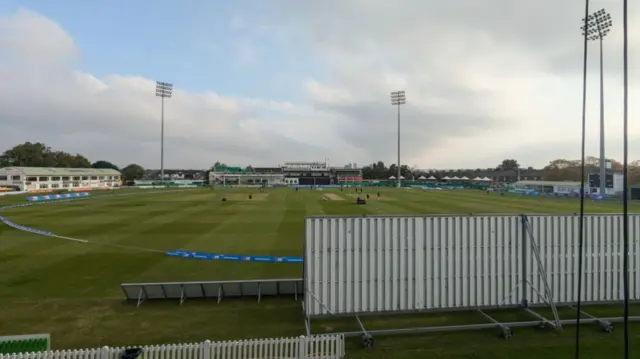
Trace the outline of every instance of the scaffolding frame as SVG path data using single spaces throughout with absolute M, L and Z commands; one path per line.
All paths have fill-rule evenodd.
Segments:
M 488 329 L 498 329 L 500 336 L 505 339 L 513 337 L 513 328 L 520 327 L 538 327 L 545 330 L 562 331 L 564 325 L 577 325 L 577 319 L 561 319 L 558 312 L 558 307 L 565 307 L 578 311 L 574 303 L 557 303 L 549 283 L 547 271 L 541 259 L 540 249 L 532 231 L 527 215 L 520 215 L 521 225 L 520 239 L 522 243 L 522 271 L 519 283 L 513 287 L 502 303 L 514 292 L 522 287 L 522 295 L 519 305 L 515 305 L 484 307 L 475 307 L 448 309 L 353 313 L 345 314 L 336 314 L 312 292 L 306 282 L 306 272 L 307 261 L 304 262 L 303 277 L 305 285 L 304 295 L 308 295 L 326 311 L 329 315 L 306 315 L 305 301 L 302 301 L 302 308 L 305 315 L 304 322 L 306 335 L 312 335 L 312 319 L 331 317 L 354 317 L 360 329 L 360 331 L 344 332 L 345 337 L 361 337 L 363 346 L 368 348 L 374 345 L 374 335 L 388 335 L 411 334 L 456 331 L 466 331 Z M 370 330 L 366 329 L 360 318 L 366 316 L 380 316 L 410 314 L 443 314 L 464 311 L 477 312 L 486 319 L 487 323 L 457 325 L 380 329 Z M 599 318 L 580 309 L 581 318 L 580 324 L 596 324 L 604 333 L 612 333 L 615 329 L 614 323 L 623 323 L 624 317 L 613 317 Z M 519 309 L 533 319 L 529 321 L 502 322 L 489 315 L 486 311 L 499 309 Z M 542 292 L 533 286 L 528 278 L 527 263 L 529 254 L 527 249 L 531 249 L 531 255 L 538 268 L 538 273 L 543 285 Z M 544 300 L 544 304 L 529 305 L 529 290 L 533 291 Z M 548 318 L 534 310 L 545 307 L 551 308 L 552 318 Z M 601 305 L 612 304 L 612 302 L 587 302 L 586 305 Z M 628 319 L 633 322 L 640 322 L 640 316 L 635 316 Z M 304 251 L 306 255 L 306 240 Z

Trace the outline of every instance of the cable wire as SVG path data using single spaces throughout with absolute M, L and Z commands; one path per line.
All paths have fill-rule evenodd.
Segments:
M 628 0 L 623 0 L 623 266 L 624 312 L 624 359 L 630 359 L 629 346 L 629 250 L 629 229 L 628 206 L 628 199 L 629 195 L 628 190 L 628 16 L 627 12 L 628 4 Z
M 589 0 L 585 0 L 585 8 L 583 34 L 584 38 L 583 59 L 583 81 L 581 131 L 581 169 L 580 194 L 580 209 L 579 222 L 578 245 L 578 278 L 576 298 L 577 298 L 576 309 L 576 323 L 575 348 L 575 359 L 580 359 L 580 337 L 581 319 L 582 313 L 581 309 L 582 303 L 582 278 L 583 256 L 584 221 L 585 187 L 585 160 L 586 116 L 587 80 L 587 66 L 588 44 L 589 5 Z

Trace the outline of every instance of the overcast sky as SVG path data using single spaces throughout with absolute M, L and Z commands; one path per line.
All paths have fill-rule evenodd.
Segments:
M 582 0 L 449 0 L 314 0 L 154 1 L 154 5 L 126 0 L 65 0 L 65 7 L 54 1 L 0 0 L 0 150 L 27 141 L 41 141 L 52 147 L 123 165 L 136 162 L 148 168 L 159 168 L 160 100 L 154 96 L 155 79 L 175 83 L 174 97 L 165 102 L 165 168 L 206 168 L 217 160 L 236 165 L 276 165 L 288 161 L 330 160 L 334 165 L 355 162 L 362 165 L 379 160 L 396 162 L 396 109 L 390 105 L 389 91 L 406 90 L 407 105 L 402 108 L 402 163 L 422 168 L 471 168 L 496 166 L 503 158 L 515 158 L 524 166 L 542 167 L 555 158 L 579 158 L 582 87 L 582 40 L 579 29 L 584 12 Z M 605 42 L 606 149 L 610 157 L 620 160 L 622 148 L 622 38 L 621 1 L 592 1 L 593 11 L 604 7 L 611 13 L 614 25 Z M 640 123 L 638 119 L 638 55 L 640 51 L 640 6 L 630 8 L 630 85 L 630 158 L 640 159 Z M 589 99 L 587 123 L 587 151 L 590 156 L 599 154 L 598 47 L 594 42 L 589 47 Z

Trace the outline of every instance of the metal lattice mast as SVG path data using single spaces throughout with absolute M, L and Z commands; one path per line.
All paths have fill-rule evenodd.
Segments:
M 391 104 L 397 107 L 397 169 L 397 187 L 400 188 L 401 186 L 401 150 L 400 117 L 400 106 L 406 104 L 406 100 L 405 91 L 396 91 L 391 93 Z
M 157 81 L 156 84 L 156 96 L 161 97 L 161 151 L 160 155 L 161 175 L 161 179 L 164 183 L 165 178 L 164 175 L 164 102 L 165 98 L 172 98 L 173 84 Z
M 588 17 L 586 32 L 588 40 L 593 41 L 599 41 L 600 53 L 600 177 L 600 195 L 606 195 L 606 161 L 605 152 L 604 105 L 603 60 L 603 39 L 609 32 L 612 25 L 611 16 L 603 8 Z M 584 24 L 581 28 L 583 37 L 585 34 L 585 27 Z

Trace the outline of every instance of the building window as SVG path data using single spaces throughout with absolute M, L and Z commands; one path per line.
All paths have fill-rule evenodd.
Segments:
M 38 181 L 44 182 L 49 181 L 49 177 L 40 177 L 39 176 Z
M 48 189 L 48 184 L 40 184 L 39 187 L 41 189 Z
M 54 183 L 56 184 L 52 184 L 51 187 L 52 188 L 60 188 L 60 184 Z
M 51 181 L 59 181 L 62 179 L 59 177 L 51 177 Z
M 65 183 L 63 183 L 62 187 L 64 188 L 68 188 L 69 186 L 69 184 Z
M 87 176 L 82 176 L 82 180 L 87 180 L 90 178 Z
M 78 182 L 73 182 L 72 185 L 72 187 L 79 187 L 80 185 L 80 183 Z
M 63 176 L 62 179 L 62 181 L 69 181 L 70 179 L 70 177 L 68 176 Z
M 93 176 L 92 175 L 91 180 L 98 180 L 98 177 L 97 176 Z
M 21 179 L 19 175 L 17 176 L 12 176 L 12 180 L 17 181 L 19 181 Z
M 8 178 L 8 176 L 0 176 L 0 181 L 6 181 Z
M 27 181 L 34 182 L 35 182 L 39 179 L 36 177 L 27 177 Z
M 73 179 L 75 181 L 79 181 L 81 178 L 78 176 L 74 176 Z
M 105 180 L 105 176 L 100 176 L 99 179 L 101 180 Z

